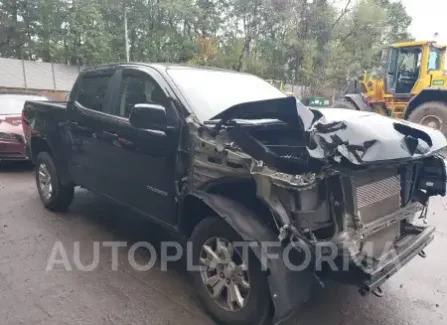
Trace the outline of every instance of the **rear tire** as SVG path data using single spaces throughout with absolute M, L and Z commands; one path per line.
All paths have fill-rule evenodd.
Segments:
M 242 308 L 235 302 L 237 309 L 235 310 L 225 308 L 225 303 L 228 303 L 229 286 L 236 282 L 236 280 L 225 280 L 223 273 L 227 271 L 218 268 L 221 266 L 207 268 L 207 270 L 213 270 L 217 277 L 220 271 L 221 278 L 216 281 L 229 281 L 217 299 L 212 298 L 210 291 L 214 291 L 218 284 L 213 283 L 213 286 L 205 284 L 202 271 L 195 271 L 191 272 L 195 289 L 199 299 L 204 308 L 217 323 L 224 325 L 266 325 L 270 320 L 271 303 L 266 274 L 261 269 L 261 264 L 250 249 L 248 260 L 248 268 L 245 273 L 249 287 L 248 292 L 237 289 L 240 297 L 242 291 L 245 297 L 245 301 Z M 205 265 L 200 263 L 201 258 L 203 259 L 203 247 L 217 238 L 223 242 L 229 243 L 242 242 L 241 238 L 229 224 L 219 217 L 211 217 L 205 219 L 198 224 L 194 230 L 191 239 L 193 246 L 193 261 L 194 265 Z M 240 253 L 237 247 L 234 250 L 234 256 Z M 206 278 L 211 280 L 212 276 Z
M 410 114 L 408 118 L 409 121 L 431 127 L 439 130 L 445 135 L 447 135 L 447 104 L 442 102 L 427 102 L 415 108 Z M 440 126 L 438 128 L 433 126 Z
M 340 108 L 353 110 L 357 110 L 357 108 L 355 104 L 354 104 L 350 101 L 346 99 L 339 99 L 341 100 L 336 100 L 331 106 L 331 108 Z
M 57 212 L 63 212 L 67 210 L 73 199 L 74 195 L 74 185 L 64 185 L 61 181 L 59 172 L 58 172 L 54 161 L 51 155 L 46 152 L 40 152 L 37 157 L 36 162 L 36 183 L 40 198 L 47 209 Z

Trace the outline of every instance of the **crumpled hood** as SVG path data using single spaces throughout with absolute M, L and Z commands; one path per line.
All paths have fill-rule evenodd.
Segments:
M 406 121 L 389 118 L 375 113 L 342 109 L 329 108 L 325 109 L 311 109 L 292 97 L 239 104 L 228 109 L 215 117 L 215 131 L 231 120 L 248 120 L 252 123 L 264 124 L 266 119 L 277 119 L 295 127 L 307 140 L 307 151 L 311 157 L 322 161 L 333 160 L 339 163 L 343 157 L 353 164 L 359 165 L 392 161 L 416 159 L 434 154 L 447 146 L 447 139 L 441 132 L 424 126 Z
M 306 129 L 314 143 L 308 150 L 312 158 L 323 159 L 327 157 L 332 157 L 337 160 L 343 157 L 355 164 L 364 164 L 383 161 L 406 159 L 410 158 L 414 159 L 429 155 L 439 151 L 447 146 L 447 140 L 441 132 L 428 127 L 402 120 L 397 120 L 374 113 L 342 109 L 335 109 L 329 108 L 317 110 L 322 116 L 316 121 L 312 122 L 298 111 L 299 115 L 305 118 L 304 122 L 307 127 Z

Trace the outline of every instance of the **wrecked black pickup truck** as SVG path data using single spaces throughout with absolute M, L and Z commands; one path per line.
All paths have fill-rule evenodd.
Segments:
M 156 64 L 119 64 L 82 71 L 74 85 L 67 104 L 27 101 L 23 114 L 23 126 L 36 169 L 37 188 L 44 205 L 49 209 L 60 211 L 68 208 L 77 186 L 99 193 L 157 222 L 192 243 L 189 265 L 201 266 L 191 272 L 195 289 L 206 311 L 220 324 L 279 324 L 293 314 L 308 298 L 311 287 L 326 277 L 357 286 L 362 294 L 380 293 L 380 285 L 414 257 L 425 254 L 423 249 L 433 240 L 435 228 L 425 222 L 430 197 L 446 195 L 446 167 L 441 152 L 447 145 L 445 137 L 438 131 L 404 121 L 395 120 L 373 113 L 334 109 L 310 109 L 255 76 L 223 70 Z

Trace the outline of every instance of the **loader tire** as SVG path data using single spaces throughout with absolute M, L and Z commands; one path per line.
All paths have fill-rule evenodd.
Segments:
M 447 103 L 439 102 L 427 102 L 415 108 L 410 114 L 408 118 L 408 121 L 431 127 L 434 129 L 440 130 L 444 135 L 447 135 Z

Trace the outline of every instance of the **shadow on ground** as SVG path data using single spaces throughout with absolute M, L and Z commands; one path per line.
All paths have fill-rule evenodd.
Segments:
M 149 219 L 127 208 L 117 204 L 105 198 L 82 189 L 77 189 L 75 199 L 66 217 L 74 216 L 86 219 L 87 222 L 93 223 L 102 228 L 112 235 L 114 241 L 128 242 L 127 247 L 137 242 L 148 242 L 157 250 L 157 256 L 160 256 L 162 241 L 173 241 L 178 242 L 180 239 L 168 230 L 153 222 Z M 168 264 L 170 270 L 174 270 L 186 277 L 186 261 L 181 260 L 177 262 L 172 262 Z M 138 251 L 142 258 L 150 258 L 150 254 L 145 248 Z M 92 233 L 92 241 L 98 240 L 94 236 Z
M 160 253 L 160 246 L 162 241 L 175 241 L 177 238 L 164 228 L 137 214 L 106 199 L 80 189 L 76 194 L 77 198 L 71 207 L 70 212 L 66 217 L 68 218 L 72 215 L 83 218 L 89 223 L 93 223 L 112 234 L 113 240 L 129 242 L 128 248 L 133 243 L 140 241 L 146 241 L 156 247 L 158 257 Z M 298 325 L 322 324 L 328 322 L 328 315 L 337 315 L 342 318 L 359 312 L 358 310 L 350 311 L 351 307 L 366 299 L 359 295 L 355 287 L 346 286 L 331 282 L 326 283 L 323 289 L 315 282 L 314 289 L 309 301 L 297 311 L 297 316 L 287 321 L 284 325 L 300 324 Z M 186 260 L 181 260 L 177 262 L 168 264 L 169 271 L 173 271 L 175 275 L 186 281 L 190 281 L 186 269 Z M 150 255 L 146 249 L 139 253 L 142 260 L 149 259 Z M 193 288 L 189 289 L 193 292 Z
M 20 162 L 6 161 L 0 161 L 0 173 L 15 173 L 28 172 L 33 170 L 34 169 L 34 165 L 30 162 L 26 162 L 18 161 Z

